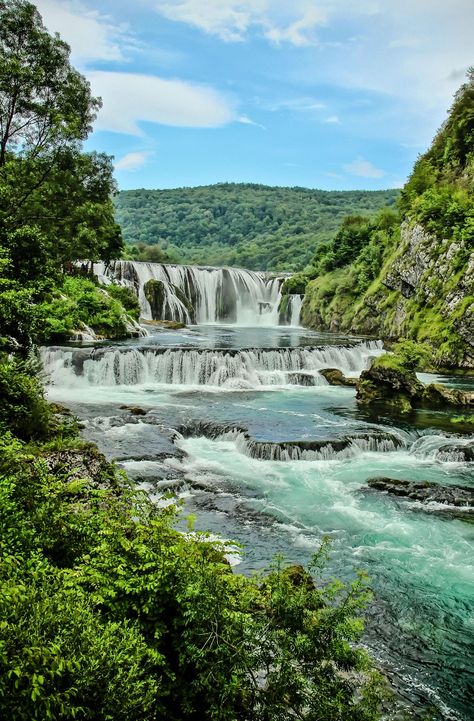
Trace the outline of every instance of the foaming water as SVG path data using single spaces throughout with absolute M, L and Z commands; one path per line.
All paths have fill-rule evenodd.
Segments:
M 328 346 L 320 348 L 245 349 L 232 351 L 211 350 L 139 348 L 135 349 L 127 347 L 84 350 L 73 350 L 61 348 L 43 349 L 42 356 L 44 368 L 55 385 L 70 387 L 79 386 L 126 386 L 150 383 L 165 385 L 198 386 L 214 386 L 226 388 L 254 388 L 274 386 L 303 385 L 307 386 L 326 385 L 326 381 L 318 372 L 321 368 L 336 367 L 350 375 L 357 375 L 367 366 L 369 359 L 383 352 L 382 344 L 376 340 L 347 346 Z
M 210 440 L 202 437 L 178 440 L 178 446 L 188 454 L 178 463 L 190 479 L 195 475 L 212 485 L 213 479 L 225 479 L 234 488 L 245 490 L 247 502 L 257 511 L 271 514 L 292 535 L 294 545 L 310 550 L 324 534 L 332 537 L 333 555 L 330 571 L 348 579 L 355 568 L 365 567 L 369 573 L 378 602 L 372 611 L 373 623 L 369 622 L 367 642 L 374 653 L 383 659 L 387 670 L 402 678 L 408 697 L 436 702 L 447 718 L 469 719 L 468 701 L 472 680 L 469 664 L 472 659 L 472 619 L 474 592 L 474 547 L 472 526 L 458 520 L 439 518 L 401 500 L 367 490 L 367 477 L 392 475 L 422 480 L 427 477 L 438 482 L 457 482 L 467 463 L 448 469 L 432 459 L 416 454 L 416 445 L 387 453 L 364 451 L 349 457 L 335 453 L 325 458 L 282 462 L 250 458 L 236 438 Z
M 405 424 L 395 428 L 387 419 L 374 421 L 356 409 L 354 388 L 329 386 L 318 370 L 332 366 L 356 377 L 383 348 L 380 342 L 318 337 L 300 329 L 206 327 L 111 347 L 42 349 L 42 358 L 50 377 L 49 398 L 69 403 L 85 422 L 85 436 L 98 442 L 108 457 L 115 458 L 158 503 L 165 503 L 161 494 L 172 492 L 197 516 L 198 527 L 244 542 L 246 549 L 238 566 L 246 572 L 268 563 L 276 552 L 283 552 L 296 562 L 307 562 L 325 534 L 332 539 L 333 552 L 328 573 L 350 580 L 356 568 L 367 568 L 376 597 L 369 611 L 365 642 L 395 683 L 399 691 L 418 707 L 434 703 L 440 719 L 469 721 L 472 677 L 473 551 L 473 525 L 457 519 L 456 509 L 440 502 L 423 503 L 370 488 L 367 480 L 381 477 L 450 486 L 473 486 L 473 437 Z M 140 406 L 145 415 L 136 416 L 125 406 Z
M 151 263 L 131 261 L 114 261 L 106 267 L 102 264 L 98 264 L 99 279 L 106 283 L 112 282 L 128 286 L 137 294 L 141 307 L 142 316 L 146 319 L 153 319 L 153 312 L 145 293 L 145 284 L 151 280 L 161 281 L 164 297 L 163 302 L 158 319 L 179 321 L 188 324 L 230 322 L 241 326 L 250 325 L 277 326 L 279 321 L 279 310 L 281 278 L 272 278 L 265 274 L 237 268 L 225 268 Z M 301 303 L 293 300 L 290 315 L 292 324 L 298 325 L 301 308 Z M 181 293 L 190 301 L 194 309 L 194 314 L 183 301 Z

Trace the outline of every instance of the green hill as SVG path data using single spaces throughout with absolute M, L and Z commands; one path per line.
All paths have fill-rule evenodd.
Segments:
M 397 190 L 375 191 L 326 191 L 301 188 L 287 188 L 250 184 L 228 184 L 166 190 L 150 190 L 140 189 L 120 192 L 115 200 L 117 219 L 122 228 L 124 238 L 128 246 L 157 246 L 154 251 L 129 249 L 130 257 L 160 261 L 159 247 L 171 260 L 188 263 L 239 266 L 257 270 L 295 271 L 304 268 L 311 259 L 317 246 L 332 237 L 344 216 L 353 213 L 375 214 L 382 206 L 394 205 L 398 194 Z
M 400 197 L 400 216 L 385 210 L 370 220 L 359 217 L 347 218 L 331 243 L 318 248 L 310 267 L 287 282 L 288 290 L 303 288 L 307 284 L 302 317 L 305 324 L 313 328 L 374 334 L 386 338 L 404 337 L 431 343 L 435 362 L 441 366 L 460 366 L 474 370 L 474 69 L 470 70 L 466 82 L 456 94 L 449 116 L 437 134 L 429 151 L 419 157 Z

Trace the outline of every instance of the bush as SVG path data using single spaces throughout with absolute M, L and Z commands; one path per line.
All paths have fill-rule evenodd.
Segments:
M 98 286 L 91 280 L 79 277 L 66 277 L 61 286 L 50 300 L 41 304 L 41 311 L 45 319 L 44 326 L 37 339 L 40 343 L 61 342 L 68 339 L 74 330 L 82 330 L 83 324 L 92 328 L 97 334 L 110 338 L 121 338 L 127 336 L 127 313 L 124 303 L 126 303 L 133 316 L 137 317 L 139 310 L 138 302 L 130 289 L 113 286 L 102 287 Z
M 0 443 L 3 461 L 0 470 L 0 716 L 14 721 L 55 718 L 193 721 L 206 718 L 210 721 L 284 721 L 290 716 L 306 719 L 321 718 L 337 721 L 372 721 L 377 718 L 382 686 L 365 653 L 355 644 L 363 630 L 359 614 L 369 598 L 365 578 L 360 578 L 347 588 L 336 582 L 323 582 L 327 543 L 314 558 L 309 573 L 300 567 L 286 567 L 280 558 L 266 576 L 250 578 L 234 574 L 224 558 L 225 545 L 212 541 L 204 534 L 184 534 L 174 529 L 175 509 L 159 510 L 142 495 L 110 482 L 74 478 L 73 468 L 50 475 L 43 461 L 28 454 L 28 449 L 7 435 Z
M 36 373 L 38 365 L 32 356 L 27 361 L 16 357 L 11 358 L 4 354 L 0 354 L 0 430 L 9 430 L 19 438 L 26 440 L 48 438 L 52 414 L 48 404 L 45 399 L 42 385 Z

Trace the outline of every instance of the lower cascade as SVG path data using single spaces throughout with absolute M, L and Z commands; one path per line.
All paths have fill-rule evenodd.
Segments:
M 339 368 L 349 375 L 357 374 L 367 367 L 369 359 L 384 352 L 381 341 L 369 341 L 347 346 L 324 346 L 317 348 L 300 348 L 224 350 L 186 350 L 179 348 L 164 349 L 150 348 L 114 348 L 73 350 L 64 348 L 43 349 L 43 364 L 53 383 L 59 386 L 107 386 L 136 385 L 150 383 L 170 385 L 213 386 L 232 388 L 256 388 L 266 386 L 297 385 L 327 385 L 327 381 L 317 372 L 321 369 L 331 367 Z
M 281 312 L 281 286 L 284 278 L 271 276 L 265 273 L 236 268 L 226 268 L 164 264 L 119 260 L 106 265 L 100 263 L 95 268 L 101 282 L 106 284 L 115 283 L 129 287 L 135 292 L 140 302 L 142 317 L 147 320 L 161 320 L 176 321 L 188 324 L 224 323 L 245 326 L 257 326 L 298 325 L 303 299 L 298 295 L 290 295 L 285 305 L 285 312 Z

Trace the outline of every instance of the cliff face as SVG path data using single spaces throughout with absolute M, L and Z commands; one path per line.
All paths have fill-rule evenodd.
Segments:
M 381 251 L 380 236 L 373 232 L 363 249 L 351 263 L 325 274 L 317 274 L 307 285 L 302 314 L 303 324 L 313 328 L 374 335 L 389 339 L 402 337 L 430 343 L 433 348 L 433 360 L 438 366 L 474 369 L 474 76 L 471 72 L 468 83 L 459 90 L 449 117 L 437 135 L 430 150 L 417 161 L 411 176 L 401 194 L 401 220 L 399 229 L 388 236 Z M 378 250 L 378 266 L 368 279 L 369 260 Z
M 439 240 L 417 223 L 404 222 L 401 227 L 400 244 L 388 261 L 379 276 L 364 294 L 359 297 L 342 283 L 337 284 L 334 295 L 330 295 L 324 286 L 329 278 L 318 278 L 310 282 L 307 288 L 302 313 L 303 324 L 314 328 L 363 334 L 372 334 L 389 339 L 404 337 L 432 343 L 436 363 L 440 366 L 474 369 L 474 255 L 465 241 L 454 242 L 449 239 Z M 337 281 L 337 273 L 333 273 L 333 278 Z

